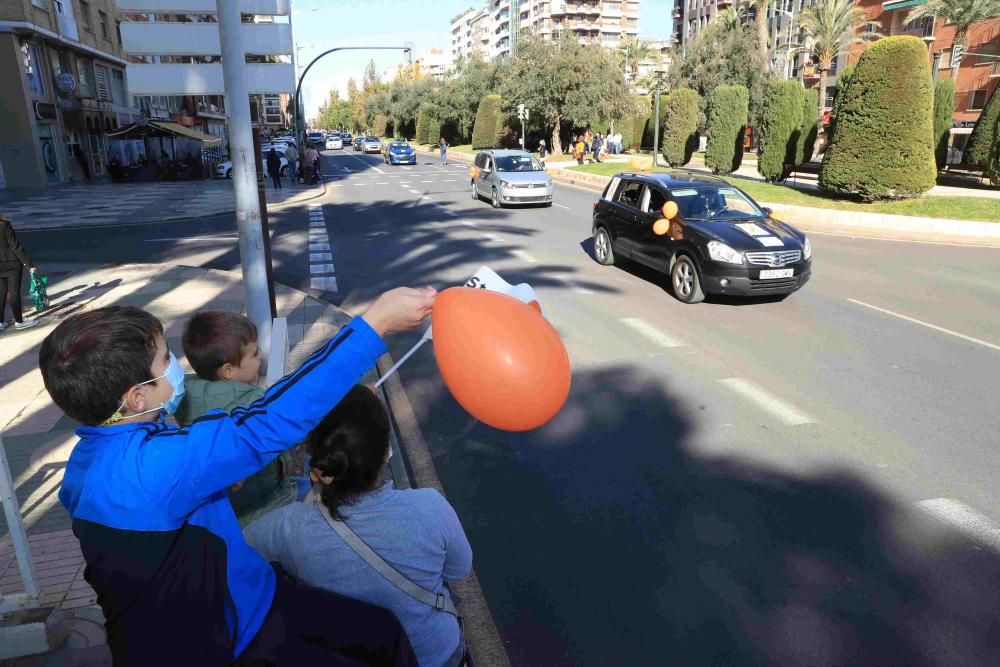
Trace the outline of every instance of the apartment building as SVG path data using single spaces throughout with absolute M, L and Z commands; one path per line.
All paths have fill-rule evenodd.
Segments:
M 414 60 L 414 63 L 419 65 L 424 74 L 432 78 L 442 78 L 452 69 L 453 63 L 451 52 L 443 49 L 432 48 L 423 51 L 418 54 Z
M 451 62 L 457 62 L 460 58 L 466 59 L 477 53 L 484 57 L 489 57 L 491 41 L 491 15 L 484 6 L 479 8 L 470 8 L 452 20 L 451 29 L 452 40 L 451 47 Z
M 113 0 L 3 0 L 0 4 L 0 122 L 0 188 L 41 188 L 72 181 L 104 180 L 109 160 L 106 132 L 135 121 L 140 116 L 129 93 L 126 72 L 127 63 L 119 30 L 121 16 Z

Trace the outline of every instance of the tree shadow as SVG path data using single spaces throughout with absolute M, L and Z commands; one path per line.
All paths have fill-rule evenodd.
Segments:
M 425 358 L 406 381 L 428 397 L 422 416 L 433 415 L 433 429 L 424 431 L 444 486 L 474 546 L 477 572 L 514 665 L 710 665 L 987 664 L 1000 654 L 1000 602 L 988 582 L 1000 580 L 1000 563 L 995 556 L 910 512 L 852 473 L 833 470 L 804 477 L 771 469 L 740 454 L 738 448 L 697 436 L 698 408 L 685 402 L 682 381 L 667 382 L 643 370 L 620 366 L 575 373 L 570 399 L 556 420 L 536 431 L 519 434 L 499 432 L 472 420 L 451 397 Z

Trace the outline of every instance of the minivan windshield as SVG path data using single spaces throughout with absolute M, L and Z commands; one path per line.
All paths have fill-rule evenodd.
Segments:
M 531 155 L 525 154 L 523 155 L 499 156 L 495 157 L 496 165 L 497 172 L 527 172 L 544 171 L 544 169 L 538 161 Z
M 734 188 L 718 187 L 700 187 L 696 188 L 674 189 L 669 193 L 677 204 L 682 218 L 707 219 L 743 219 L 749 216 L 756 217 L 764 217 L 764 213 L 747 197 Z

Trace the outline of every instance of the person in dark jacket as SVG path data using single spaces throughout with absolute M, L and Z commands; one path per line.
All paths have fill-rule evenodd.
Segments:
M 23 268 L 27 267 L 31 273 L 35 273 L 36 269 L 18 240 L 9 218 L 0 213 L 0 332 L 9 327 L 5 320 L 7 295 L 10 295 L 15 329 L 20 330 L 30 328 L 40 324 L 39 320 L 33 319 L 24 319 L 22 314 L 21 285 Z
M 271 148 L 266 157 L 267 169 L 272 181 L 273 185 L 277 190 L 282 188 L 280 169 L 281 165 L 280 159 L 275 149 Z

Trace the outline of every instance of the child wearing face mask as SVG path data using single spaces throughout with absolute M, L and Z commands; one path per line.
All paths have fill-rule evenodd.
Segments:
M 363 316 L 355 317 L 298 369 L 268 389 L 258 401 L 229 411 L 211 411 L 182 429 L 164 422 L 162 415 L 174 412 L 183 395 L 183 371 L 164 340 L 162 322 L 139 308 L 114 306 L 83 312 L 66 319 L 44 339 L 38 355 L 44 385 L 55 403 L 70 417 L 83 424 L 67 464 L 58 498 L 68 511 L 86 563 L 84 577 L 97 593 L 104 617 L 114 665 L 153 667 L 193 664 L 206 667 L 261 662 L 278 665 L 337 664 L 416 665 L 408 637 L 394 614 L 377 606 L 299 584 L 247 545 L 226 489 L 264 467 L 286 449 L 303 440 L 385 352 L 384 334 L 418 327 L 434 305 L 435 290 L 399 288 L 381 295 Z
M 221 311 L 203 311 L 194 315 L 186 324 L 182 338 L 184 354 L 196 374 L 185 377 L 185 393 L 174 417 L 180 426 L 187 427 L 197 419 L 214 410 L 222 410 L 229 413 L 238 407 L 246 406 L 264 397 L 264 388 L 257 386 L 261 361 L 256 325 L 243 315 Z M 311 486 L 307 478 L 295 478 L 290 475 L 291 457 L 287 452 L 282 452 L 262 469 L 230 489 L 230 500 L 241 526 L 245 527 L 268 512 L 303 498 Z

